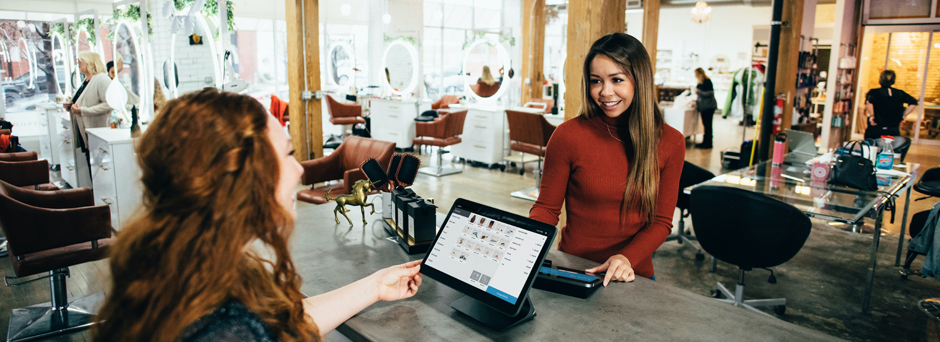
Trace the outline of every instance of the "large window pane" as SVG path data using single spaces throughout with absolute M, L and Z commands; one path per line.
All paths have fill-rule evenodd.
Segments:
M 475 9 L 475 17 L 474 17 L 476 29 L 500 29 L 500 10 L 493 9 L 479 8 L 479 7 Z
M 473 22 L 472 21 L 472 7 L 468 6 L 444 4 L 443 9 L 443 17 L 444 19 L 443 26 L 449 28 L 472 29 Z
M 0 69 L 2 80 L 2 89 L 7 113 L 30 112 L 36 111 L 36 104 L 54 99 L 57 89 L 54 64 L 52 66 L 51 40 L 42 38 L 39 34 L 30 30 L 19 30 L 15 20 L 0 20 L 0 30 L 2 30 L 0 49 L 5 50 L 0 52 L 2 63 Z M 48 32 L 49 28 L 48 23 L 36 21 L 26 21 L 27 25 L 39 26 L 43 32 Z
M 940 140 L 940 34 L 933 33 L 933 45 L 928 47 L 930 55 L 930 62 L 928 67 L 926 87 L 924 97 L 924 107 L 922 111 L 916 111 L 923 113 L 920 122 L 919 131 L 919 139 Z M 912 126 L 917 123 L 916 122 L 903 122 L 901 127 L 903 133 L 907 124 Z
M 906 0 L 902 1 L 894 0 L 871 0 L 869 9 L 870 19 L 886 19 L 909 18 L 925 18 L 929 17 L 931 4 L 931 0 Z
M 442 25 L 443 16 L 442 7 L 441 3 L 426 2 L 425 1 L 423 10 L 424 22 L 424 26 L 439 27 Z
M 442 33 L 440 28 L 424 28 L 424 41 L 422 45 L 423 51 L 423 70 L 425 87 L 430 98 L 436 100 L 441 96 L 443 82 L 442 75 L 442 66 L 441 62 L 442 54 Z
M 463 93 L 465 83 L 462 74 L 463 63 L 464 59 L 463 44 L 467 37 L 467 31 L 463 30 L 447 29 L 443 29 L 443 43 L 444 47 L 443 58 L 444 69 L 443 74 L 443 84 L 444 94 L 458 94 Z

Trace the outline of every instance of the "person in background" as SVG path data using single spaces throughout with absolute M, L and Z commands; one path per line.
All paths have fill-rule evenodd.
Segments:
M 84 75 L 85 81 L 79 88 L 72 102 L 65 103 L 64 107 L 71 113 L 73 140 L 85 155 L 86 162 L 88 162 L 88 176 L 80 175 L 84 180 L 80 180 L 78 186 L 83 186 L 87 183 L 91 185 L 90 157 L 88 153 L 88 145 L 86 128 L 107 127 L 112 108 L 106 101 L 106 93 L 111 80 L 108 76 L 105 66 L 100 56 L 95 52 L 85 51 L 78 54 L 78 63 L 80 72 Z
M 305 298 L 299 289 L 303 281 L 298 274 L 288 246 L 297 218 L 294 194 L 304 170 L 294 157 L 290 137 L 253 97 L 206 88 L 169 101 L 140 138 L 137 156 L 142 172 L 143 201 L 138 218 L 122 230 L 110 252 L 111 290 L 97 317 L 102 321 L 93 327 L 94 341 L 170 341 L 193 342 L 216 341 L 315 341 L 363 309 L 380 300 L 396 300 L 412 297 L 421 285 L 420 260 L 383 269 L 370 276 L 334 291 Z
M 109 61 L 106 66 L 108 70 L 108 75 L 113 81 L 119 73 L 120 74 L 123 70 L 123 63 L 122 59 L 119 55 L 115 61 Z M 131 107 L 139 105 L 140 101 L 139 96 L 134 93 L 129 89 L 127 85 L 120 83 L 125 88 L 127 96 L 127 108 L 130 109 Z
M 880 75 L 879 80 L 880 88 L 870 89 L 866 95 L 866 109 L 869 125 L 864 134 L 865 139 L 880 139 L 881 135 L 900 136 L 900 124 L 906 116 L 916 110 L 920 101 L 900 89 L 890 87 L 896 82 L 896 73 L 892 70 L 884 70 Z M 908 105 L 905 110 L 904 104 Z
M 700 113 L 703 124 L 704 131 L 702 143 L 696 145 L 697 148 L 710 149 L 713 147 L 713 115 L 717 108 L 717 102 L 714 95 L 714 90 L 713 83 L 702 68 L 698 68 L 693 71 L 698 82 L 695 92 L 697 96 L 696 105 L 697 111 Z
M 528 214 L 532 218 L 551 225 L 558 224 L 562 203 L 566 208 L 567 226 L 563 228 L 558 250 L 603 264 L 586 271 L 594 273 L 604 272 L 604 286 L 611 281 L 632 281 L 636 275 L 655 279 L 652 254 L 670 234 L 684 160 L 685 140 L 681 133 L 666 124 L 656 102 L 652 66 L 646 49 L 636 38 L 624 33 L 613 33 L 595 41 L 586 56 L 583 66 L 582 96 L 585 100 L 579 116 L 560 124 L 552 135 L 547 146 L 540 195 Z

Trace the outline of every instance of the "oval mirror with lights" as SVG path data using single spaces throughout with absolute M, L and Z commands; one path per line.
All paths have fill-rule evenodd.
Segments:
M 128 90 L 126 106 L 140 106 L 140 100 L 139 96 L 144 88 L 142 70 L 144 63 L 142 56 L 142 49 L 138 41 L 139 34 L 135 26 L 131 25 L 124 21 L 120 21 L 115 27 L 112 56 L 116 56 L 120 58 L 114 58 L 115 70 L 114 80 L 120 82 Z
M 383 58 L 383 64 L 385 75 L 386 85 L 391 92 L 396 95 L 401 95 L 408 94 L 415 90 L 418 82 L 418 68 L 417 53 L 415 48 L 410 42 L 400 41 L 394 41 L 387 46 Z
M 81 73 L 78 66 L 78 56 L 81 52 L 90 51 L 94 52 L 98 50 L 94 43 L 89 41 L 89 34 L 84 27 L 79 26 L 75 32 L 75 46 L 73 50 L 74 54 L 72 57 L 71 72 L 71 89 L 78 89 L 85 80 L 84 74 Z
M 27 62 L 28 68 L 27 77 L 20 76 L 25 83 L 27 89 L 34 89 L 36 86 L 36 59 L 30 46 L 24 37 L 20 37 L 17 41 L 16 49 L 14 49 L 11 57 L 13 62 L 18 62 L 23 61 Z
M 73 63 L 70 59 L 71 53 L 70 54 L 68 44 L 58 32 L 54 32 L 52 35 L 52 53 L 57 89 L 56 93 L 59 95 L 66 95 L 71 94 L 71 83 L 69 80 L 71 73 L 71 67 Z
M 332 47 L 329 51 L 328 59 L 329 63 L 328 65 L 329 79 L 332 84 L 341 87 L 346 87 L 352 85 L 355 77 L 355 63 L 353 50 L 348 43 L 334 43 Z
M 170 58 L 175 67 L 169 70 L 165 67 L 165 75 L 171 70 L 174 74 L 181 73 L 188 76 L 182 80 L 179 80 L 170 92 L 172 97 L 177 97 L 182 94 L 208 87 L 221 87 L 222 75 L 217 43 L 213 38 L 214 27 L 200 14 L 196 14 L 193 19 L 192 31 L 188 31 L 186 27 L 180 29 L 172 37 L 173 42 L 171 46 Z
M 177 65 L 173 63 L 172 59 L 169 59 L 164 62 L 163 67 L 163 79 L 166 86 L 170 95 L 175 94 L 176 90 L 179 85 L 179 79 Z
M 466 51 L 463 67 L 464 69 L 464 78 L 470 94 L 479 99 L 497 98 L 502 94 L 506 87 L 503 81 L 505 72 L 509 67 L 509 56 L 507 50 L 500 44 L 494 41 L 488 40 L 478 40 L 470 45 Z

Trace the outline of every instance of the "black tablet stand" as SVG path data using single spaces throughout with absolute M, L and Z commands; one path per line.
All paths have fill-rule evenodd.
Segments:
M 459 299 L 451 303 L 451 307 L 475 320 L 485 326 L 497 331 L 501 331 L 517 325 L 535 317 L 536 313 L 534 307 L 527 295 L 518 314 L 514 316 L 507 315 L 479 301 L 468 296 L 464 296 Z

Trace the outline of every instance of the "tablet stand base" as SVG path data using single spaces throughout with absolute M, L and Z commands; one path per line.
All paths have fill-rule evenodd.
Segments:
M 475 320 L 485 326 L 497 331 L 501 331 L 517 325 L 534 318 L 536 314 L 534 307 L 528 297 L 526 297 L 523 305 L 518 314 L 514 316 L 509 316 L 482 303 L 468 296 L 465 296 L 453 302 L 451 307 Z

